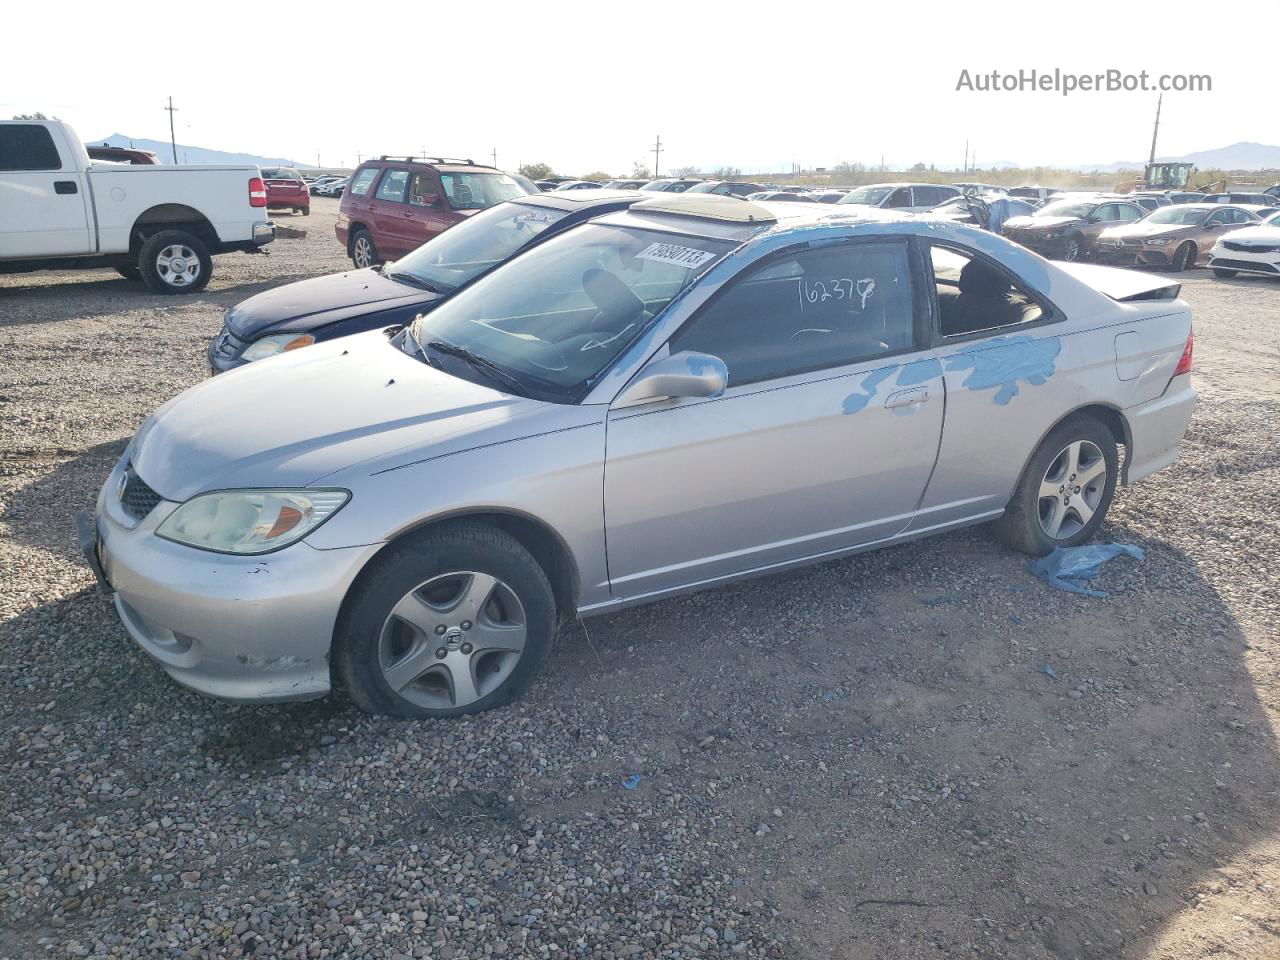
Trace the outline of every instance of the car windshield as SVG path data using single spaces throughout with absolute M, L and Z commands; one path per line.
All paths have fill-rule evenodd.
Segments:
M 419 247 L 390 266 L 386 272 L 393 279 L 409 279 L 446 293 L 462 285 L 510 256 L 568 214 L 564 211 L 518 202 L 509 202 L 494 206 L 463 221 Z
M 734 246 L 730 242 L 615 225 L 585 224 L 563 232 L 492 271 L 410 325 L 399 341 L 400 348 L 467 378 L 506 385 L 512 378 L 530 395 L 559 402 L 574 402 L 669 302 Z M 472 362 L 458 356 L 459 351 L 470 354 Z
M 1079 201 L 1064 200 L 1049 204 L 1037 211 L 1033 216 L 1038 217 L 1057 217 L 1086 218 L 1097 205 L 1096 202 L 1088 201 L 1083 202 Z
M 442 172 L 440 176 L 443 188 L 453 210 L 484 210 L 498 203 L 526 195 L 527 191 L 513 178 L 503 173 L 456 173 Z
M 1274 213 L 1271 213 L 1264 218 L 1264 222 L 1270 225 L 1276 225 L 1280 226 L 1280 210 Z
M 848 192 L 838 203 L 859 204 L 876 206 L 885 199 L 894 188 L 890 187 L 865 187 Z
M 643 191 L 665 191 L 674 181 L 668 180 L 655 180 L 638 188 Z
M 696 193 L 711 193 L 722 184 L 718 181 L 705 181 L 696 184 L 688 188 L 685 192 Z
M 1151 213 L 1145 218 L 1145 222 L 1153 224 L 1188 225 L 1198 225 L 1207 217 L 1208 211 L 1191 208 L 1174 206 L 1160 208 Z

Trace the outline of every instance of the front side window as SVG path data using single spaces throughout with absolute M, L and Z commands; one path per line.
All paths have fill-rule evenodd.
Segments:
M 566 216 L 566 212 L 545 207 L 513 202 L 499 205 L 476 214 L 437 236 L 396 262 L 386 273 L 394 279 L 405 277 L 442 292 L 448 292 L 465 283 L 509 257 Z
M 847 243 L 800 251 L 772 261 L 741 276 L 674 337 L 669 345 L 672 351 L 689 350 L 713 354 L 726 362 L 731 386 L 784 377 L 813 370 L 841 366 L 909 349 L 913 343 L 913 312 L 909 262 L 905 244 L 895 242 Z
M 1044 316 L 1044 310 L 1028 293 L 1016 285 L 997 267 L 969 252 L 953 247 L 934 244 L 929 247 L 939 310 L 940 331 L 944 337 L 959 337 L 985 331 L 1001 330 L 1034 322 Z
M 376 191 L 376 199 L 393 202 L 404 202 L 409 175 L 409 171 L 402 169 L 388 169 L 384 175 Z
M 909 188 L 899 188 L 892 193 L 884 205 L 887 208 L 906 208 L 912 206 L 911 192 Z
M 459 375 L 484 379 L 484 373 L 444 351 L 463 349 L 497 367 L 506 378 L 515 377 L 530 394 L 564 403 L 576 400 L 651 321 L 681 291 L 735 246 L 730 242 L 622 226 L 586 224 L 568 230 L 518 256 L 473 283 L 412 324 L 400 342 L 404 351 L 419 354 Z
M 501 202 L 526 195 L 526 191 L 511 177 L 500 173 L 441 173 L 441 182 L 451 207 L 456 210 L 482 210 Z
M 408 191 L 408 197 L 410 205 L 432 208 L 439 207 L 440 203 L 437 189 L 434 179 L 428 174 L 418 172 L 413 174 Z
M 61 169 L 61 162 L 49 130 L 39 124 L 0 124 L 0 171 L 36 171 Z
M 349 186 L 349 192 L 354 195 L 361 196 L 366 196 L 379 171 L 379 168 L 365 168 L 357 173 Z

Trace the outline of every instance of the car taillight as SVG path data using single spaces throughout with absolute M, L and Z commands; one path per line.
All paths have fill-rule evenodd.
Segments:
M 267 197 L 266 186 L 262 178 L 256 177 L 248 179 L 249 202 L 252 207 L 265 207 L 267 203 Z
M 1181 356 L 1173 375 L 1176 376 L 1190 373 L 1192 368 L 1193 356 L 1193 331 L 1189 333 Z

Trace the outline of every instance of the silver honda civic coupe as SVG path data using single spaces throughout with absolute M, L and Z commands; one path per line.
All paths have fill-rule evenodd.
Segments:
M 687 195 L 654 197 L 524 252 L 400 331 L 373 331 L 281 355 L 202 383 L 163 405 L 142 425 L 102 489 L 94 517 L 80 516 L 81 544 L 132 638 L 181 684 L 221 698 L 256 702 L 324 696 L 336 679 L 364 709 L 412 718 L 470 713 L 508 702 L 532 680 L 563 621 L 988 521 L 1008 545 L 1035 555 L 1088 540 L 1102 522 L 1118 483 L 1133 483 L 1174 461 L 1193 409 L 1191 313 L 1168 278 L 1097 266 L 1051 263 L 1003 238 L 963 225 L 893 213 Z

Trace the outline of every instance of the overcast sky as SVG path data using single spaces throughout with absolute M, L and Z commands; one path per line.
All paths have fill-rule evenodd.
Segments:
M 431 152 L 485 158 L 496 148 L 500 166 L 544 160 L 561 172 L 629 171 L 634 160 L 651 164 L 654 136 L 663 137 L 662 167 L 734 165 L 748 172 L 848 162 L 959 165 L 968 137 L 979 161 L 1067 164 L 1146 158 L 1157 96 L 1152 93 L 957 93 L 959 74 L 1023 69 L 1211 74 L 1213 92 L 1166 94 L 1158 152 L 1173 155 L 1248 140 L 1280 144 L 1274 51 L 1251 46 L 1274 29 L 1275 0 L 1233 0 L 1220 15 L 1202 2 L 1029 4 L 975 3 L 850 4 L 707 4 L 685 14 L 682 4 L 589 3 L 411 3 L 394 0 L 302 6 L 228 2 L 206 4 L 69 2 L 54 12 L 37 4 L 7 4 L 0 72 L 0 116 L 39 110 L 71 122 L 84 138 L 125 135 L 167 140 L 166 96 L 174 98 L 179 143 L 334 165 L 356 163 L 357 153 Z

